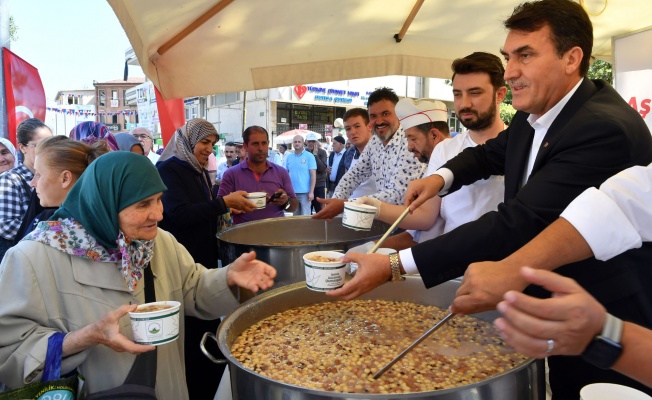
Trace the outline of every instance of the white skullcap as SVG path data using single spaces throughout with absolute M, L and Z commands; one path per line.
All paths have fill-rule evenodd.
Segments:
M 404 130 L 408 129 L 415 126 L 436 121 L 448 122 L 448 114 L 446 106 L 443 102 L 436 100 L 423 99 L 417 100 L 409 98 L 403 98 L 396 104 L 395 111 Z

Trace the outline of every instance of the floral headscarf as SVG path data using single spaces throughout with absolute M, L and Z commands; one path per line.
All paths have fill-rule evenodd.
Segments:
M 83 142 L 87 144 L 91 145 L 98 140 L 105 140 L 113 152 L 119 150 L 118 144 L 114 136 L 110 131 L 107 126 L 101 123 L 92 121 L 86 121 L 75 126 L 70 132 L 69 137 L 74 140 Z
M 49 220 L 39 223 L 36 229 L 22 240 L 33 240 L 41 242 L 68 254 L 101 262 L 121 262 L 120 268 L 130 290 L 134 291 L 142 275 L 142 270 L 149 262 L 153 254 L 154 241 L 140 240 L 126 237 L 120 229 L 118 215 L 125 208 L 157 193 L 167 190 L 156 169 L 148 158 L 129 152 L 118 151 L 104 154 L 97 159 L 88 167 L 75 184 L 61 206 Z

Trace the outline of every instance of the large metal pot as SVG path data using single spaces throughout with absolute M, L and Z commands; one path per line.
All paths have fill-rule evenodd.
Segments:
M 232 355 L 230 348 L 238 336 L 251 325 L 271 315 L 292 308 L 335 300 L 319 292 L 308 290 L 302 282 L 273 290 L 249 300 L 223 320 L 217 332 L 217 341 L 220 349 L 228 361 L 230 368 L 233 399 L 275 400 L 280 399 L 302 400 L 315 399 L 323 400 L 346 399 L 417 399 L 462 400 L 493 399 L 508 400 L 545 400 L 544 361 L 531 359 L 519 366 L 503 374 L 472 384 L 452 389 L 408 394 L 377 395 L 338 393 L 303 388 L 275 381 L 246 369 Z M 404 282 L 386 284 L 360 297 L 364 299 L 379 299 L 405 301 L 436 306 L 445 308 L 450 305 L 460 281 L 449 281 L 430 290 L 426 290 L 419 276 L 408 276 Z M 474 315 L 486 321 L 493 321 L 497 315 L 496 311 Z
M 277 275 L 275 279 L 275 287 L 297 282 L 305 281 L 305 272 L 302 258 L 305 253 L 320 250 L 340 250 L 344 251 L 361 244 L 377 239 L 385 233 L 390 225 L 375 220 L 370 231 L 356 231 L 342 226 L 341 217 L 334 218 L 331 222 L 313 219 L 308 216 L 297 216 L 266 219 L 239 224 L 218 233 L 219 252 L 222 265 L 226 265 L 245 252 L 255 250 L 258 259 L 266 262 L 277 269 Z M 325 242 L 320 244 L 274 245 L 268 243 L 291 242 L 311 242 Z

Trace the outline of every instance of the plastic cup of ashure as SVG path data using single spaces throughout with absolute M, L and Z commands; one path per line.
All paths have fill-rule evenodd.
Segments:
M 251 201 L 256 205 L 257 209 L 264 209 L 266 206 L 266 199 L 267 193 L 265 192 L 250 192 L 246 197 L 247 199 Z
M 652 400 L 652 397 L 636 389 L 626 386 L 609 383 L 595 383 L 583 387 L 580 392 L 580 400 L 613 400 L 617 399 L 638 400 Z
M 180 302 L 174 301 L 160 301 L 139 305 L 135 312 L 129 312 L 133 334 L 134 342 L 138 344 L 151 345 L 156 346 L 171 342 L 177 339 L 179 335 L 179 316 Z
M 397 252 L 396 250 L 389 248 L 378 248 L 375 253 L 379 254 L 390 255 Z M 358 265 L 354 262 L 350 262 L 349 265 L 349 274 L 353 274 L 357 271 Z
M 371 229 L 376 213 L 376 207 L 368 205 L 351 202 L 344 202 L 344 211 L 342 219 L 342 225 L 351 229 L 363 231 L 368 231 Z
M 316 291 L 324 292 L 342 287 L 344 284 L 346 272 L 346 263 L 340 261 L 344 254 L 334 251 L 317 251 L 315 252 L 306 253 L 303 257 L 306 279 L 306 284 L 307 288 Z M 315 256 L 329 259 L 334 261 L 314 261 Z

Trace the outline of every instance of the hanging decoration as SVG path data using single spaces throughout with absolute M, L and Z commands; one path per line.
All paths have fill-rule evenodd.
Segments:
M 121 115 L 132 116 L 138 114 L 137 110 L 120 110 L 116 112 L 109 112 L 105 111 L 93 112 L 86 110 L 65 109 L 61 108 L 53 107 L 46 107 L 47 112 L 53 112 L 61 114 L 69 115 L 84 116 L 86 117 L 91 116 L 103 115 L 108 116 Z

